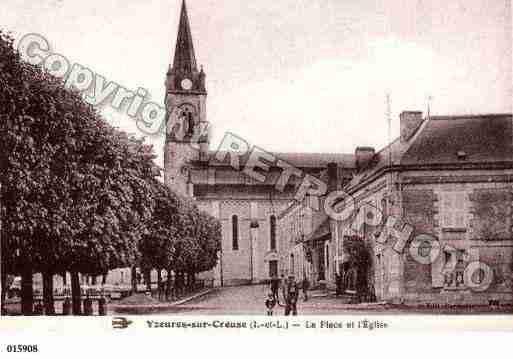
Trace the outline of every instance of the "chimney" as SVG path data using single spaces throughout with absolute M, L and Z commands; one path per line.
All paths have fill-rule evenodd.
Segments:
M 423 122 L 422 113 L 421 111 L 403 111 L 400 115 L 400 140 L 402 144 L 410 140 L 417 131 L 422 123 Z
M 199 162 L 200 162 L 204 163 L 209 161 L 209 143 L 207 142 L 200 142 L 199 147 Z
M 328 191 L 329 193 L 337 190 L 339 186 L 339 167 L 337 163 L 332 162 L 327 164 L 328 184 Z
M 356 166 L 357 170 L 361 170 L 369 165 L 370 162 L 373 158 L 375 154 L 375 149 L 372 147 L 357 147 L 355 152 Z

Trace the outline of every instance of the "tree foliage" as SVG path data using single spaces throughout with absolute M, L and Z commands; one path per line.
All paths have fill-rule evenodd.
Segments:
M 106 123 L 99 113 L 59 79 L 52 76 L 39 67 L 25 63 L 14 49 L 12 37 L 0 31 L 0 142 L 1 226 L 2 269 L 11 274 L 40 272 L 50 274 L 68 271 L 97 275 L 112 269 L 138 264 L 148 268 L 167 268 L 186 273 L 196 273 L 213 268 L 217 261 L 221 235 L 219 222 L 200 211 L 191 200 L 179 197 L 159 181 L 160 170 L 154 163 L 155 155 L 151 146 L 146 145 L 142 139 L 131 137 Z
M 12 38 L 0 33 L 0 130 L 3 139 L 0 154 L 2 209 L 4 224 L 2 228 L 2 250 L 9 272 L 16 273 L 29 265 L 33 271 L 56 271 L 71 270 L 89 273 L 98 273 L 134 262 L 137 254 L 137 243 L 151 215 L 153 202 L 150 182 L 159 174 L 153 161 L 154 155 L 151 148 L 108 125 L 94 109 L 83 101 L 79 94 L 67 89 L 61 81 L 51 76 L 40 68 L 23 62 L 12 46 Z
M 169 188 L 157 182 L 154 187 L 157 192 L 155 199 L 155 206 L 148 233 L 140 243 L 141 266 L 145 268 L 168 269 L 178 273 L 194 274 L 210 270 L 217 264 L 221 241 L 221 226 L 219 221 L 206 213 L 200 211 L 195 203 L 187 198 L 181 197 L 174 193 Z

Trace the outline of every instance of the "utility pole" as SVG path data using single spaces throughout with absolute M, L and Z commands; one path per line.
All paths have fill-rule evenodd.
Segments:
M 393 165 L 392 164 L 392 153 L 391 142 L 392 142 L 391 135 L 392 137 L 391 130 L 392 125 L 391 110 L 391 98 L 390 93 L 386 93 L 386 113 L 388 128 L 388 141 L 389 151 L 388 158 L 389 166 Z
M 431 117 L 431 105 L 433 98 L 430 94 L 427 99 L 427 119 L 429 120 Z
M 257 220 L 252 220 L 250 224 L 250 275 L 251 283 L 253 283 L 255 279 L 254 266 L 255 266 L 253 256 L 254 258 L 254 241 L 256 241 L 258 232 L 259 224 Z
M 253 281 L 253 249 L 254 231 L 252 224 L 250 227 L 250 259 L 249 257 L 250 282 L 252 285 Z
M 219 254 L 220 254 L 219 263 L 219 279 L 220 287 L 223 287 L 223 254 L 222 245 L 221 243 L 221 248 Z

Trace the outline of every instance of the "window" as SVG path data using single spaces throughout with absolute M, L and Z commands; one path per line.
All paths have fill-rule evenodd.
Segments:
M 232 250 L 239 250 L 239 238 L 238 221 L 238 217 L 235 215 L 233 215 L 232 218 Z
M 448 192 L 442 194 L 442 227 L 448 229 L 466 229 L 466 192 Z
M 329 254 L 329 245 L 326 245 L 325 249 L 326 253 L 326 268 L 329 272 L 330 265 L 329 260 L 330 259 Z
M 195 126 L 193 118 L 193 114 L 190 112 L 187 113 L 187 117 L 188 125 L 187 124 L 188 131 L 188 135 L 191 135 L 191 137 L 194 133 L 194 128 Z
M 463 259 L 465 251 L 457 249 L 451 250 L 444 250 L 444 257 L 445 263 L 443 268 L 444 282 L 444 287 L 447 289 L 455 289 L 464 288 L 464 274 L 466 266 Z
M 300 213 L 299 221 L 298 225 L 299 227 L 299 234 L 301 240 L 302 238 L 302 237 L 305 233 L 304 227 L 305 219 L 305 211 L 303 208 Z
M 325 254 L 323 250 L 322 249 L 322 245 L 316 249 L 317 253 L 318 271 L 318 280 L 325 280 Z
M 423 258 L 429 258 L 433 249 L 432 241 L 431 243 L 429 240 L 425 240 L 419 245 L 418 250 L 418 254 Z
M 388 199 L 384 198 L 381 201 L 381 207 L 383 222 L 386 223 L 388 215 L 387 200 Z
M 194 119 L 195 117 L 195 112 L 194 107 L 190 104 L 185 104 L 180 107 L 179 117 L 181 122 L 181 123 L 183 134 L 183 135 L 188 136 L 192 136 L 194 133 L 195 127 L 195 123 Z
M 270 250 L 276 250 L 276 218 L 273 214 L 270 218 Z
M 370 201 L 363 204 L 362 231 L 362 237 L 366 237 L 372 225 L 376 220 L 377 212 L 377 207 L 374 201 Z

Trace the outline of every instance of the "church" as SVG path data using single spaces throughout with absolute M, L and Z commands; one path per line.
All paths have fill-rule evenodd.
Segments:
M 293 203 L 295 192 L 301 178 L 292 177 L 280 191 L 275 189 L 282 170 L 278 165 L 270 166 L 265 182 L 256 181 L 231 165 L 229 156 L 222 158 L 209 147 L 206 77 L 204 70 L 198 68 L 186 5 L 184 0 L 181 10 L 174 60 L 167 73 L 166 90 L 166 139 L 164 159 L 165 183 L 178 193 L 194 198 L 202 209 L 219 219 L 222 223 L 223 239 L 219 263 L 213 274 L 217 285 L 232 285 L 263 282 L 274 275 L 286 274 L 284 259 L 290 249 L 278 237 L 278 215 Z M 279 160 L 309 175 L 318 177 L 325 173 L 329 163 L 337 163 L 350 174 L 355 165 L 355 156 L 350 154 L 281 153 L 275 155 Z M 246 155 L 242 162 L 249 160 Z

